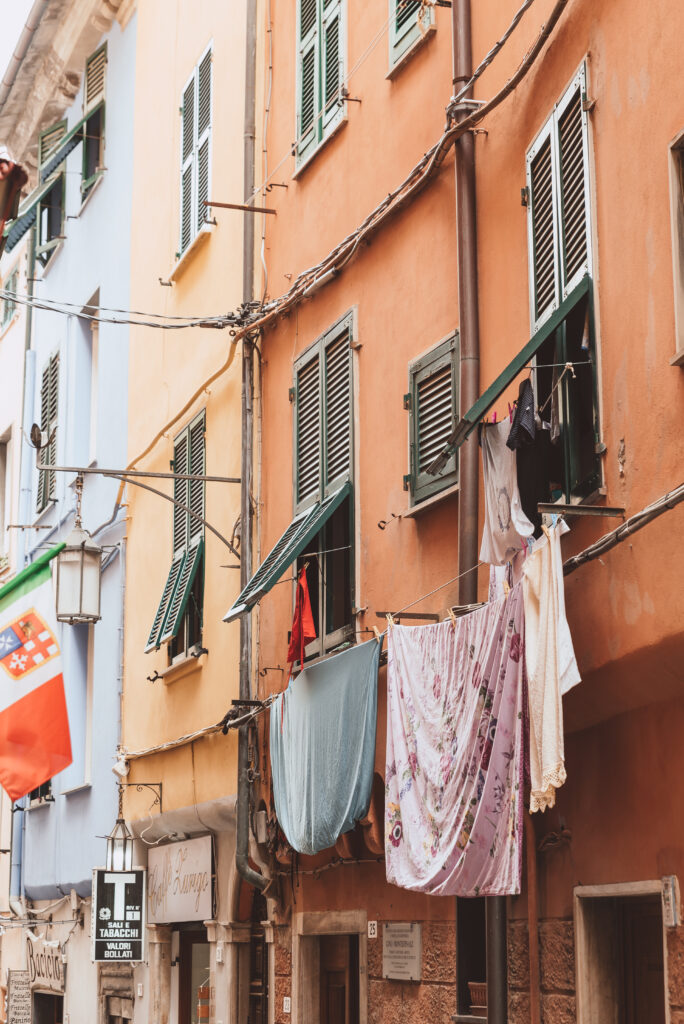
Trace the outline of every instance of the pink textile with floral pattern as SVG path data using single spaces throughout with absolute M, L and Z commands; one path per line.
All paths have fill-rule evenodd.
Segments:
M 417 627 L 391 626 L 388 635 L 388 691 L 385 822 L 386 869 L 388 881 L 404 888 L 436 894 L 466 896 L 519 894 L 521 874 L 523 792 L 523 716 L 524 630 L 522 588 L 519 583 L 505 596 L 456 621 Z

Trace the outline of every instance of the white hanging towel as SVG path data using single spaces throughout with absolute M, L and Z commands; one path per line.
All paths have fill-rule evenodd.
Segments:
M 506 441 L 510 432 L 510 422 L 506 419 L 499 423 L 483 425 L 481 436 L 485 501 L 485 519 L 479 560 L 500 566 L 513 558 L 516 553 L 523 548 L 522 537 L 532 537 L 535 528 L 526 516 L 522 508 L 517 481 L 516 453 L 507 447 Z
M 578 683 L 580 679 L 565 610 L 563 573 L 560 536 L 569 530 L 564 522 L 555 528 L 544 528 L 544 534 L 536 543 L 523 568 L 523 590 L 525 621 L 525 656 L 527 673 L 530 728 L 530 769 L 531 783 L 530 812 L 554 807 L 557 790 L 565 781 L 562 695 Z

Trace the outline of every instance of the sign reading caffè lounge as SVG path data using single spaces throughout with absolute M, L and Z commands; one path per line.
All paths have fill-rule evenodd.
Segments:
M 148 855 L 148 922 L 153 923 L 165 923 L 210 920 L 213 912 L 212 887 L 212 850 L 211 835 L 150 849 Z

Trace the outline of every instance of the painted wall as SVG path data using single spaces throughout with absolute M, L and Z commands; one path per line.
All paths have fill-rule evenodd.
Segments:
M 100 837 L 109 833 L 116 815 L 116 792 L 111 767 L 119 735 L 119 705 L 124 573 L 123 515 L 112 525 L 97 531 L 112 515 L 118 483 L 88 475 L 83 492 L 83 524 L 107 550 L 108 560 L 102 576 L 101 621 L 93 627 L 92 664 L 88 672 L 88 626 L 60 626 L 60 636 L 74 763 L 52 780 L 54 800 L 26 811 L 22 888 L 31 899 L 51 898 L 74 888 L 83 896 L 90 894 L 91 869 L 104 860 L 104 842 Z M 129 309 L 130 204 L 132 172 L 132 119 L 135 54 L 135 19 L 123 31 L 117 22 L 101 41 L 107 43 L 105 172 L 85 203 L 81 204 L 81 146 L 66 161 L 65 239 L 35 286 L 37 298 L 86 305 L 98 291 L 101 307 Z M 60 355 L 57 463 L 63 465 L 121 466 L 125 463 L 128 371 L 128 327 L 100 325 L 97 365 L 93 373 L 91 333 L 87 322 L 38 309 L 33 320 L 32 351 L 35 379 L 27 397 L 28 423 L 40 419 L 40 384 L 43 367 L 56 351 Z M 23 456 L 30 462 L 32 488 L 22 513 L 44 528 L 27 534 L 27 561 L 65 537 L 73 525 L 75 505 L 74 476 L 56 473 L 56 502 L 36 518 L 36 486 L 35 453 L 25 445 Z M 71 128 L 82 117 L 82 94 L 80 90 L 65 115 Z M 97 403 L 91 429 L 91 401 Z
M 242 201 L 245 3 L 227 7 L 216 0 L 195 7 L 153 0 L 139 8 L 134 139 L 136 174 L 133 198 L 134 233 L 131 252 L 131 301 L 134 308 L 174 316 L 207 315 L 234 311 L 242 301 L 242 214 L 216 209 L 216 225 L 189 250 L 178 267 L 181 103 L 186 82 L 208 45 L 212 43 L 212 149 L 209 198 L 231 203 Z M 214 534 L 206 531 L 203 647 L 209 652 L 158 678 L 169 665 L 166 648 L 145 655 L 144 650 L 172 560 L 172 505 L 144 490 L 128 487 L 128 574 L 127 579 L 123 740 L 128 751 L 148 748 L 213 724 L 221 719 L 238 693 L 238 626 L 220 622 L 240 584 L 234 555 Z M 228 331 L 201 329 L 162 331 L 134 328 L 131 337 L 128 456 L 142 470 L 169 472 L 175 437 L 202 408 L 206 410 L 206 473 L 237 478 L 240 474 L 240 360 L 208 386 L 189 407 L 190 396 L 227 361 L 231 346 Z M 165 812 L 235 792 L 236 738 L 216 735 L 172 752 L 132 762 L 130 780 L 163 781 Z M 206 487 L 206 518 L 225 537 L 230 538 L 239 512 L 240 493 L 238 484 L 210 483 Z M 128 790 L 126 816 L 135 819 L 148 814 L 149 800 Z M 159 489 L 170 495 L 170 482 L 157 481 Z
M 7 530 L 9 523 L 18 523 L 19 503 L 21 439 L 22 391 L 26 321 L 25 307 L 17 304 L 11 319 L 0 331 L 0 391 L 2 398 L 0 405 L 0 441 L 5 447 L 3 451 L 3 463 L 0 469 L 0 521 L 2 525 L 0 539 L 0 581 L 7 578 L 16 571 L 20 534 L 16 529 Z M 20 245 L 11 254 L 4 254 L 0 263 L 0 279 L 4 289 L 14 271 L 18 272 L 16 291 L 21 295 L 26 292 L 26 245 Z

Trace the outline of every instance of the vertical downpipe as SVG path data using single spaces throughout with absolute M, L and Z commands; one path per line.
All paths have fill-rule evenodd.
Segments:
M 461 368 L 460 402 L 462 411 L 469 409 L 479 396 L 479 332 L 475 160 L 474 135 L 467 132 L 457 140 L 455 147 L 455 175 Z M 478 508 L 479 490 L 478 469 L 479 457 L 477 437 L 474 433 L 460 449 L 459 480 L 458 558 L 458 573 L 466 573 L 459 581 L 459 602 L 465 605 L 477 601 L 477 568 L 478 554 Z M 486 901 L 487 998 L 489 1024 L 507 1024 L 507 1011 L 506 904 L 504 897 L 488 897 Z M 452 0 L 452 33 L 454 92 L 458 91 L 472 74 L 471 15 L 470 0 Z
M 245 337 L 242 349 L 242 383 L 241 406 L 242 415 L 240 576 L 241 588 L 245 586 L 251 575 L 252 561 L 252 499 L 254 360 L 253 342 Z M 255 99 L 256 77 L 256 14 L 257 0 L 247 0 L 245 83 L 244 174 L 245 203 L 250 201 L 255 179 Z M 237 803 L 236 868 L 243 879 L 261 890 L 265 889 L 268 880 L 250 867 L 248 860 L 249 838 L 249 770 L 248 727 L 244 726 L 238 729 L 238 780 Z M 251 612 L 240 616 L 240 650 L 239 691 L 240 699 L 247 700 L 251 697 L 252 651 L 252 633 Z M 243 244 L 243 302 L 249 302 L 253 299 L 254 281 L 254 215 L 245 213 Z

